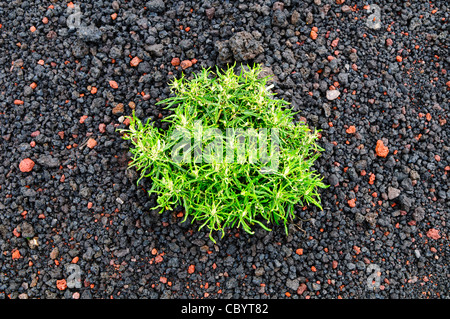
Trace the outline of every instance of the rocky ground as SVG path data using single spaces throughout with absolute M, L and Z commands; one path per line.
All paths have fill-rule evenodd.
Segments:
M 450 186 L 449 103 L 448 1 L 376 1 L 323 0 L 245 1 L 73 1 L 13 0 L 0 2 L 0 298 L 450 298 L 449 243 Z M 188 77 L 202 68 L 236 62 L 263 64 L 265 74 L 274 74 L 274 91 L 289 103 L 310 126 L 322 129 L 320 144 L 325 150 L 315 166 L 331 187 L 322 191 L 323 210 L 298 207 L 299 224 L 291 226 L 289 237 L 280 226 L 270 233 L 258 230 L 254 236 L 234 229 L 214 245 L 208 238 L 208 230 L 197 231 L 198 224 L 182 223 L 182 211 L 158 213 L 152 210 L 156 199 L 147 197 L 148 180 L 136 185 L 137 173 L 127 169 L 129 144 L 115 130 L 128 124 L 124 118 L 134 110 L 141 119 L 150 118 L 157 123 L 168 113 L 154 103 L 169 96 L 167 81 L 184 73 Z

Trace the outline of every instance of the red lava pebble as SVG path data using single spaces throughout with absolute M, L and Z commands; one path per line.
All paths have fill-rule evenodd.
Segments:
M 332 47 L 336 47 L 338 45 L 339 41 L 338 37 L 337 39 L 333 40 L 331 44 Z
M 316 40 L 318 35 L 318 29 L 317 27 L 313 27 L 310 33 L 310 38 L 314 40 Z
M 171 60 L 171 64 L 174 66 L 176 66 L 180 65 L 180 59 L 176 57 Z
M 116 81 L 110 80 L 112 81 L 109 81 L 110 86 L 114 89 L 117 89 L 118 87 L 118 83 Z
M 138 66 L 140 62 L 144 61 L 142 60 L 138 57 L 137 56 L 135 57 L 130 61 L 130 65 L 134 67 Z
M 19 165 L 19 168 L 21 172 L 30 172 L 33 168 L 35 164 L 31 159 L 27 158 L 21 161 Z
M 437 240 L 437 239 L 441 238 L 440 233 L 439 235 L 439 230 L 432 228 L 430 229 L 429 229 L 426 235 L 430 238 L 433 239 Z
M 14 259 L 18 259 L 21 258 L 21 255 L 19 250 L 16 249 L 12 251 L 12 257 L 13 261 Z
M 297 290 L 297 294 L 299 295 L 302 295 L 307 289 L 307 287 L 305 283 L 304 283 L 300 284 L 300 285 Z
M 191 274 L 195 272 L 195 265 L 190 265 L 188 268 L 188 273 Z
M 106 131 L 106 124 L 102 123 L 100 124 L 99 125 L 99 130 L 101 133 L 105 133 Z
M 91 149 L 95 147 L 97 145 L 97 141 L 95 139 L 91 138 L 90 138 L 87 143 L 87 147 Z
M 346 133 L 350 134 L 354 134 L 356 131 L 356 130 L 355 126 L 350 126 L 346 131 Z
M 188 68 L 192 66 L 192 62 L 189 60 L 185 60 L 180 63 L 182 64 L 180 64 L 183 70 Z
M 57 280 L 56 284 L 58 289 L 62 291 L 66 289 L 67 288 L 67 284 L 65 279 L 60 279 L 62 280 Z
M 87 115 L 84 115 L 80 118 L 79 123 L 82 124 L 83 124 L 88 117 Z
M 335 260 L 333 260 L 332 263 L 332 268 L 335 269 L 337 268 L 338 264 L 339 263 Z
M 375 150 L 377 155 L 377 156 L 385 158 L 388 155 L 389 151 L 388 147 L 386 147 L 383 142 L 384 141 L 378 140 L 376 146 Z
M 350 208 L 351 207 L 352 208 L 356 206 L 356 199 L 350 199 L 352 200 L 348 200 L 348 204 Z
M 371 173 L 371 174 L 369 178 L 369 184 L 372 185 L 373 185 L 376 178 L 375 174 Z

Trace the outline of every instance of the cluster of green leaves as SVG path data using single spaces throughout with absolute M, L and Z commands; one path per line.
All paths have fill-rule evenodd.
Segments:
M 215 242 L 211 234 L 215 231 L 222 231 L 223 237 L 225 227 L 240 227 L 248 233 L 253 233 L 252 226 L 256 224 L 269 231 L 270 224 L 283 224 L 287 232 L 287 226 L 295 217 L 294 205 L 298 204 L 302 205 L 313 204 L 321 208 L 318 189 L 327 187 L 322 182 L 322 178 L 310 168 L 323 150 L 316 144 L 318 132 L 313 132 L 303 123 L 294 123 L 294 113 L 286 107 L 289 103 L 280 99 L 274 99 L 268 83 L 269 77 L 260 78 L 261 67 L 257 66 L 251 68 L 242 67 L 240 73 L 236 75 L 233 67 L 225 71 L 217 70 L 215 74 L 205 69 L 189 81 L 184 78 L 174 79 L 170 84 L 172 96 L 160 102 L 173 112 L 163 120 L 170 124 L 167 130 L 154 127 L 150 121 L 144 124 L 133 114 L 128 128 L 123 131 L 123 138 L 131 141 L 133 158 L 129 166 L 136 167 L 141 173 L 141 178 L 150 177 L 153 182 L 149 193 L 158 195 L 158 207 L 169 210 L 179 203 L 185 207 L 185 216 L 193 216 L 192 221 L 198 221 L 210 230 L 210 238 Z M 261 161 L 222 161 L 198 162 L 194 160 L 177 162 L 173 160 L 173 153 L 179 140 L 171 138 L 176 130 L 185 130 L 194 133 L 199 120 L 203 130 L 218 129 L 224 132 L 228 128 L 254 129 L 258 133 L 263 128 L 268 130 L 275 129 L 278 133 L 279 145 L 271 150 L 278 153 L 278 167 L 269 173 L 263 171 L 268 164 Z M 203 140 L 203 149 L 208 148 L 207 141 Z M 228 136 L 222 138 L 227 142 L 233 143 Z M 246 149 L 245 156 L 251 156 Z M 193 146 L 188 150 L 193 152 Z

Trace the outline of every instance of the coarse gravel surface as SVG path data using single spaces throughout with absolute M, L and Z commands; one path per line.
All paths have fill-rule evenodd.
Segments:
M 0 3 L 0 298 L 83 298 L 450 298 L 449 244 L 450 184 L 449 75 L 449 3 L 445 1 L 357 1 L 341 0 L 151 1 L 73 1 L 13 0 Z M 325 150 L 314 166 L 330 187 L 321 191 L 323 209 L 297 207 L 298 222 L 286 237 L 282 225 L 271 232 L 257 230 L 255 235 L 232 229 L 215 244 L 208 239 L 208 229 L 197 230 L 199 224 L 182 223 L 182 209 L 160 214 L 152 209 L 157 201 L 145 193 L 152 181 L 144 180 L 137 186 L 137 171 L 126 168 L 130 158 L 129 145 L 115 129 L 124 128 L 133 109 L 141 119 L 150 119 L 159 125 L 168 112 L 154 103 L 169 96 L 168 82 L 184 73 L 188 78 L 203 68 L 236 63 L 262 63 L 265 74 L 273 74 L 274 91 L 299 113 L 299 119 L 321 130 L 320 144 Z

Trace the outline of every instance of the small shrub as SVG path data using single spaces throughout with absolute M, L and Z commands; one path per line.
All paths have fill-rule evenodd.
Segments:
M 148 194 L 158 194 L 158 207 L 169 210 L 180 203 L 185 207 L 185 215 L 201 223 L 199 229 L 206 226 L 210 231 L 210 238 L 215 242 L 211 234 L 215 231 L 223 231 L 227 227 L 240 227 L 248 233 L 253 233 L 252 226 L 256 224 L 269 231 L 270 224 L 283 224 L 287 233 L 289 224 L 295 217 L 294 205 L 313 204 L 321 208 L 318 189 L 328 187 L 321 182 L 322 178 L 310 168 L 323 150 L 316 143 L 318 135 L 302 123 L 293 123 L 294 113 L 286 107 L 289 103 L 280 99 L 274 99 L 267 82 L 268 78 L 258 78 L 261 68 L 257 66 L 235 74 L 234 68 L 214 73 L 204 69 L 191 80 L 186 80 L 184 76 L 171 82 L 170 86 L 173 96 L 160 102 L 173 112 L 162 121 L 169 122 L 169 129 L 165 130 L 154 127 L 150 121 L 144 124 L 133 113 L 128 129 L 122 130 L 124 139 L 131 141 L 133 158 L 130 166 L 140 171 L 140 179 L 150 177 L 153 182 Z

